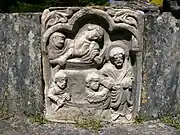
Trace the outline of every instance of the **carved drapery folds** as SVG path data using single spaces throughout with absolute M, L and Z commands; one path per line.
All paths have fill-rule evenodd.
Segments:
M 84 8 L 50 8 L 45 10 L 42 15 L 42 40 L 41 45 L 42 51 L 43 75 L 43 79 L 45 83 L 45 90 L 44 88 L 45 99 L 46 115 L 47 119 L 54 121 L 73 121 L 76 119 L 86 117 L 92 115 L 106 121 L 115 122 L 124 122 L 131 121 L 136 114 L 139 106 L 140 88 L 140 75 L 136 75 L 140 73 L 137 54 L 142 50 L 143 15 L 143 12 L 126 9 L 114 9 L 109 7 L 102 9 L 96 9 L 88 7 Z

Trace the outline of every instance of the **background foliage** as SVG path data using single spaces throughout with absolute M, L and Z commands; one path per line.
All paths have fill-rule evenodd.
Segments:
M 54 6 L 80 6 L 97 5 L 102 5 L 107 4 L 109 1 L 113 1 L 111 0 L 0 0 L 0 12 L 41 12 L 46 8 Z M 145 0 L 143 1 L 149 2 L 155 4 L 159 6 L 162 6 L 163 0 Z
M 109 1 L 107 0 L 0 0 L 0 12 L 42 12 L 45 8 L 53 6 L 85 6 L 94 4 L 95 5 L 103 5 L 107 3 Z
M 163 2 L 163 0 L 150 0 L 149 2 L 158 6 L 162 6 Z

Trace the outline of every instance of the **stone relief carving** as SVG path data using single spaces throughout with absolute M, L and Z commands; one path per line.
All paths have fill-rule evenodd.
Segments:
M 49 11 L 53 9 L 54 8 L 49 8 L 51 9 L 46 9 L 43 13 L 42 19 L 45 25 L 45 28 L 48 28 L 58 23 L 67 23 L 69 17 L 70 18 L 73 14 L 74 13 L 76 12 L 80 9 L 74 8 L 64 8 L 66 9 L 60 8 L 56 10 L 52 11 Z
M 100 49 L 98 42 L 99 41 L 102 39 L 103 35 L 103 31 L 101 27 L 97 25 L 91 24 L 87 26 L 87 30 L 85 30 L 76 36 L 74 40 L 73 56 L 76 57 L 81 57 L 82 61 L 87 62 L 98 62 L 98 59 L 100 59 L 100 57 L 98 57 Z
M 112 43 L 112 44 L 109 49 L 110 49 L 109 52 L 107 52 L 109 56 L 109 61 L 106 63 L 104 65 L 100 70 L 103 75 L 105 76 L 104 81 L 104 86 L 105 86 L 110 90 L 111 94 L 111 103 L 110 105 L 112 109 L 112 115 L 114 115 L 112 119 L 114 120 L 118 118 L 120 116 L 125 116 L 131 113 L 132 111 L 133 104 L 132 97 L 132 87 L 134 80 L 134 75 L 132 71 L 132 67 L 129 61 L 128 62 L 128 57 L 129 56 L 125 57 L 125 50 L 122 48 L 121 47 L 122 43 L 121 42 L 117 43 L 119 42 L 115 43 Z
M 71 95 L 70 94 L 65 92 L 64 89 L 66 88 L 67 82 L 67 75 L 61 71 L 58 71 L 54 76 L 54 78 L 50 88 L 48 92 L 48 95 L 47 95 L 52 101 L 52 108 L 54 111 L 58 111 L 59 107 L 60 108 L 64 105 L 65 101 L 69 101 L 71 99 Z
M 106 121 L 115 122 L 126 122 L 131 121 L 138 111 L 140 94 L 140 74 L 140 67 L 139 67 L 137 54 L 141 51 L 142 45 L 142 37 L 141 37 L 143 30 L 143 13 L 139 11 L 135 11 L 128 9 L 115 9 L 108 7 L 104 9 L 82 8 L 75 8 L 51 8 L 44 10 L 42 17 L 42 41 L 41 46 L 43 54 L 42 60 L 43 66 L 43 79 L 45 83 L 45 88 L 44 90 L 45 96 L 46 118 L 52 121 L 72 121 L 75 119 L 92 115 Z
M 72 55 L 73 49 L 69 46 L 72 44 L 68 42 L 71 42 L 67 39 L 66 39 L 65 35 L 59 32 L 56 32 L 52 34 L 49 39 L 49 45 L 47 47 L 48 53 L 48 57 L 50 61 L 51 64 L 58 64 L 59 66 L 63 66 L 68 58 Z
M 138 24 L 138 20 L 136 20 L 137 16 L 137 14 L 134 14 L 134 12 L 130 10 L 124 10 L 116 12 L 113 18 L 114 22 L 118 23 L 122 23 L 122 22 L 130 25 L 136 28 L 137 28 Z
M 89 73 L 86 78 L 86 87 L 87 99 L 90 104 L 93 104 L 104 103 L 102 104 L 104 109 L 108 108 L 110 104 L 110 92 L 108 88 L 104 87 L 101 83 L 100 75 L 94 72 L 90 73 Z

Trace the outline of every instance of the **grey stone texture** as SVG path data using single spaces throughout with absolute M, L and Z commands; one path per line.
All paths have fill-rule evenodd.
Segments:
M 0 114 L 3 118 L 3 115 L 9 115 L 11 116 L 18 113 L 26 113 L 31 114 L 40 113 L 43 108 L 42 100 L 43 102 L 42 81 L 41 56 L 40 43 L 40 14 L 38 13 L 33 14 L 29 13 L 25 14 L 14 13 L 12 14 L 0 14 Z
M 19 14 L 15 13 L 13 14 L 0 14 L 0 109 L 1 115 L 20 113 L 27 112 L 25 113 L 32 114 L 42 112 L 44 106 L 43 99 L 43 88 L 41 60 L 40 39 L 41 35 L 40 30 L 41 25 L 40 18 L 41 13 L 37 13 Z M 180 106 L 180 34 L 180 20 L 176 19 L 169 13 L 164 13 L 159 15 L 155 14 L 149 14 L 149 11 L 145 18 L 144 46 L 143 55 L 143 87 L 142 92 L 140 114 L 148 117 L 149 118 L 156 117 L 170 113 L 178 114 Z
M 180 1 L 178 0 L 164 0 L 167 1 L 167 2 L 172 10 L 180 10 L 180 6 L 179 8 L 180 4 Z
M 21 133 L 18 131 L 17 131 L 11 127 L 12 126 L 4 121 L 0 120 L 0 135 L 22 135 L 22 133 Z
M 172 16 L 174 16 L 179 19 L 180 19 L 180 1 L 178 0 L 164 0 L 163 3 L 163 11 L 170 12 L 174 15 Z
M 115 1 L 115 0 L 113 1 L 109 4 L 113 7 L 124 8 L 130 8 L 132 9 L 144 11 L 146 14 L 153 14 L 151 13 L 155 14 L 159 14 L 159 7 L 154 5 L 154 4 L 149 3 L 148 0 L 123 0 Z
M 171 115 L 180 114 L 180 37 L 180 20 L 176 19 L 169 13 L 164 13 L 158 16 L 150 15 L 146 16 L 145 23 L 144 44 L 143 57 L 143 84 L 142 95 L 141 114 L 146 116 L 150 118 L 155 117 L 163 116 L 171 114 Z
M 132 124 L 112 125 L 108 124 L 101 128 L 100 129 L 99 131 L 91 130 L 75 126 L 75 125 L 56 123 L 46 123 L 42 125 L 35 123 L 31 123 L 27 121 L 14 119 L 5 122 L 4 121 L 0 121 L 0 134 L 3 135 L 23 135 L 21 134 L 30 135 L 179 135 L 179 131 L 176 129 L 172 127 L 170 127 L 158 121 L 150 121 L 139 125 L 133 124 Z M 7 123 L 12 123 L 10 124 Z

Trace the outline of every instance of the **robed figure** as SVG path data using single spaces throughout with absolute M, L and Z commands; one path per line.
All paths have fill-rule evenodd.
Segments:
M 112 110 L 112 119 L 115 120 L 120 116 L 128 116 L 132 111 L 132 104 L 133 106 L 132 97 L 132 87 L 134 80 L 134 76 L 132 72 L 132 68 L 131 64 L 128 60 L 128 57 L 125 57 L 125 50 L 122 48 L 117 46 L 115 47 L 110 49 L 109 52 L 109 61 L 103 66 L 101 70 L 100 70 L 104 77 L 102 81 L 104 86 L 108 88 L 110 90 L 111 94 L 111 101 L 110 106 Z

